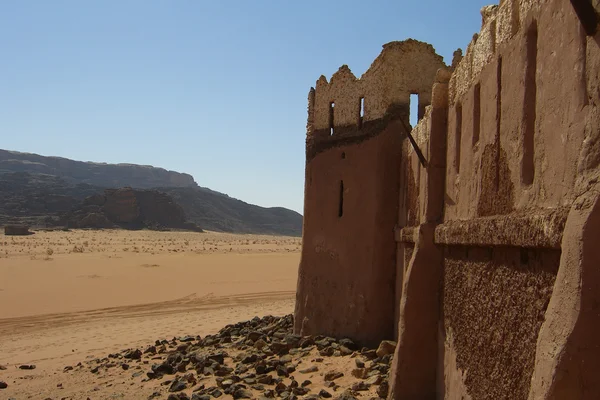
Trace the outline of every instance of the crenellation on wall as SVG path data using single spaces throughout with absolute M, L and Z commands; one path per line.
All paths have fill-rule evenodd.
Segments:
M 501 45 L 509 41 L 520 29 L 520 13 L 519 0 L 503 0 L 498 8 L 496 18 L 496 46 L 501 47 Z
M 484 66 L 488 64 L 492 59 L 495 53 L 496 47 L 496 12 L 490 18 L 486 25 L 482 28 L 476 40 L 473 44 L 473 51 L 471 71 L 471 80 L 476 80 Z M 470 84 L 469 87 L 473 85 Z
M 412 39 L 384 44 L 381 53 L 374 61 L 368 70 L 358 79 L 347 65 L 342 65 L 329 81 L 322 75 L 316 83 L 314 108 L 314 122 L 315 140 L 333 140 L 350 135 L 360 135 L 362 126 L 386 118 L 392 113 L 408 122 L 410 94 L 419 94 L 419 107 L 422 113 L 431 100 L 431 87 L 436 71 L 445 66 L 442 57 L 436 54 L 432 46 Z M 363 114 L 361 119 L 361 98 L 364 102 Z

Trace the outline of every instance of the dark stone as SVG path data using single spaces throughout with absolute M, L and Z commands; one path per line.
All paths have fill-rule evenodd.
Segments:
M 327 373 L 326 373 L 324 377 L 324 380 L 327 381 L 333 381 L 344 376 L 345 375 L 341 372 L 337 371 L 331 371 Z
M 170 394 L 167 399 L 168 400 L 190 400 L 189 396 L 187 394 L 183 393 L 179 393 L 175 394 Z
M 172 392 L 178 392 L 186 389 L 188 387 L 187 386 L 186 382 L 182 380 L 176 379 L 176 380 L 172 382 L 171 386 L 169 387 L 169 391 Z
M 254 397 L 253 396 L 252 392 L 244 388 L 238 388 L 238 389 L 234 391 L 233 396 L 234 399 L 251 399 Z
M 319 396 L 323 398 L 331 398 L 332 396 L 331 394 L 324 389 L 323 389 L 319 391 Z
M 2 381 L 0 381 L 0 389 L 5 389 L 9 386 L 8 385 L 6 382 Z
M 133 350 L 131 350 L 127 351 L 124 355 L 124 358 L 129 359 L 137 360 L 141 359 L 142 355 L 142 354 L 141 350 L 137 349 Z
M 370 385 L 362 381 L 358 382 L 357 382 L 352 385 L 352 390 L 355 391 L 365 391 L 369 390 Z
M 192 395 L 191 400 L 211 400 L 211 396 L 209 395 L 202 395 L 195 393 L 193 394 Z
M 377 391 L 377 395 L 382 398 L 387 398 L 388 393 L 389 389 L 389 385 L 387 381 L 384 381 L 378 386 Z

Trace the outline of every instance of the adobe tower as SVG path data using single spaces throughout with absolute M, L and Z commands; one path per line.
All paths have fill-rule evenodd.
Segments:
M 382 337 L 393 338 L 397 297 L 395 284 L 397 244 L 394 237 L 394 228 L 398 224 L 402 149 L 408 131 L 411 94 L 418 94 L 420 118 L 431 101 L 431 92 L 437 70 L 446 66 L 430 44 L 410 39 L 384 45 L 381 53 L 361 78 L 357 79 L 345 64 L 332 77 L 329 83 L 323 75 L 309 92 L 308 107 L 303 244 L 297 293 L 295 331 L 302 334 L 325 334 L 338 337 L 347 337 L 366 345 L 375 345 Z

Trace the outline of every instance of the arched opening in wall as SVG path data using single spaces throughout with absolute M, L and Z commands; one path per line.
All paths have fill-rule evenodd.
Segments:
M 419 107 L 418 94 L 414 93 L 413 92 L 410 96 L 409 104 L 410 108 L 410 113 L 409 120 L 412 127 L 416 126 L 419 120 Z
M 455 108 L 455 158 L 454 162 L 455 170 L 456 174 L 460 173 L 461 149 L 462 135 L 462 107 L 461 103 L 457 102 Z
M 478 143 L 480 135 L 481 123 L 481 112 L 480 83 L 477 83 L 474 88 L 474 93 L 473 116 L 473 133 L 472 146 L 474 146 Z
M 364 116 L 364 97 L 360 97 L 358 105 L 358 125 L 359 129 L 362 129 Z
M 343 212 L 344 194 L 344 184 L 342 179 L 340 182 L 339 202 L 338 209 L 338 217 L 342 218 L 341 217 L 343 216 Z
M 534 21 L 528 28 L 526 36 L 526 60 L 525 81 L 524 104 L 523 116 L 524 120 L 523 151 L 521 167 L 521 180 L 524 185 L 532 185 L 535 173 L 534 150 L 534 142 L 536 119 L 537 85 L 536 77 L 537 63 L 537 57 L 538 35 L 537 23 Z
M 333 136 L 334 132 L 334 110 L 335 104 L 334 102 L 330 102 L 329 107 L 329 120 L 330 136 Z

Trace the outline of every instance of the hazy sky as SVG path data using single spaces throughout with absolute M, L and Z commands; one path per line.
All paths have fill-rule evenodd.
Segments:
M 302 212 L 304 176 L 307 93 L 322 73 L 329 78 L 342 64 L 347 64 L 359 77 L 381 51 L 381 44 L 410 37 L 431 43 L 449 65 L 455 48 L 464 48 L 481 25 L 480 7 L 489 3 L 478 0 L 437 1 L 429 0 L 362 1 L 220 0 L 123 0 L 69 1 L 0 1 L 0 148 L 93 161 L 147 164 L 192 174 L 198 184 L 260 206 L 283 206 Z

